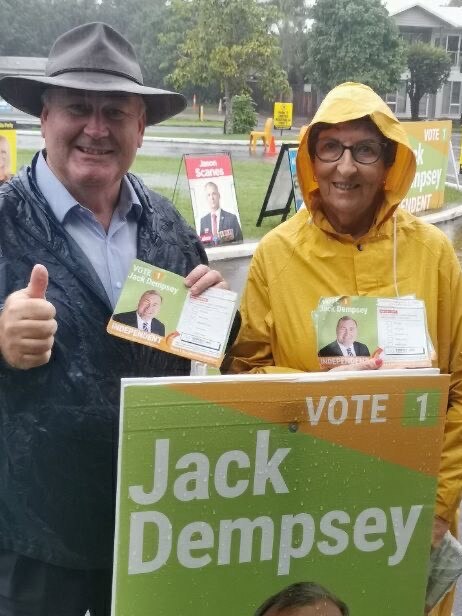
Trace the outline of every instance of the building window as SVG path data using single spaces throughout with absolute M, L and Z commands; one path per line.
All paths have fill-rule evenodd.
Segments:
M 431 30 L 432 29 L 428 28 L 424 30 L 413 29 L 408 31 L 401 29 L 400 35 L 408 44 L 412 44 L 418 42 L 430 43 L 431 37 Z
M 451 97 L 450 109 L 449 112 L 451 116 L 455 115 L 456 116 L 460 116 L 460 102 L 461 82 L 452 82 Z
M 449 114 L 449 110 L 451 91 L 451 82 L 447 82 L 443 85 L 442 94 L 442 102 L 441 111 L 443 115 L 448 116 Z
M 425 94 L 421 99 L 419 103 L 419 116 L 422 117 L 428 117 L 429 96 L 428 94 Z
M 390 108 L 393 113 L 397 114 L 401 114 L 406 113 L 407 103 L 406 81 L 402 80 L 398 89 L 395 91 L 386 95 L 385 101 Z
M 395 92 L 389 93 L 386 96 L 385 101 L 388 106 L 393 113 L 396 113 L 397 93 L 396 90 Z
M 460 104 L 461 86 L 461 82 L 446 82 L 443 87 L 442 108 L 442 114 L 446 116 L 453 117 L 458 117 L 460 114 Z
M 397 92 L 397 100 L 396 113 L 405 113 L 407 108 L 407 94 L 406 87 L 407 83 L 405 80 L 401 80 L 399 88 Z
M 443 43 L 446 42 L 446 50 L 451 59 L 451 66 L 458 66 L 459 62 L 460 46 L 460 36 L 456 35 L 450 35 L 443 38 Z

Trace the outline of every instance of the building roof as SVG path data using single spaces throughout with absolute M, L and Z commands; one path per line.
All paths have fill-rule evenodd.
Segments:
M 462 7 L 439 6 L 437 2 L 430 0 L 386 0 L 385 5 L 389 12 L 390 16 L 396 16 L 407 11 L 407 10 L 418 7 L 445 22 L 450 26 L 456 28 L 462 28 Z
M 20 74 L 27 75 L 43 75 L 45 71 L 45 66 L 48 58 L 31 57 L 0 56 L 0 75 L 16 75 Z

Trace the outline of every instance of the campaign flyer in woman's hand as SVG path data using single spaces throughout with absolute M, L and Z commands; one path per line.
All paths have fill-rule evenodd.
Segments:
M 321 298 L 316 311 L 313 312 L 313 321 L 316 329 L 318 354 L 320 367 L 327 370 L 337 366 L 348 364 L 359 364 L 370 358 L 381 359 L 386 368 L 430 367 L 433 353 L 433 347 L 427 329 L 424 301 L 411 297 L 382 298 L 341 296 Z

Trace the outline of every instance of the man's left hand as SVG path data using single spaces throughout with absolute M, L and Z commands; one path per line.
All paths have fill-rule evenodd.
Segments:
M 190 288 L 191 293 L 193 296 L 197 296 L 208 288 L 213 287 L 228 289 L 228 285 L 220 273 L 216 270 L 211 269 L 207 266 L 203 264 L 200 264 L 191 271 L 185 279 L 185 285 Z

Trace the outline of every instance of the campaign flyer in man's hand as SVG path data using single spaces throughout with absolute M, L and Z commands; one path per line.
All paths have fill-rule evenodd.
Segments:
M 112 316 L 106 329 L 110 334 L 215 366 L 219 366 L 222 360 L 236 310 L 237 293 L 231 291 L 212 287 L 198 296 L 192 296 L 184 283 L 184 278 L 174 273 L 147 264 L 139 260 L 135 260 L 132 266 Z
M 359 364 L 371 358 L 381 359 L 385 368 L 409 368 L 430 367 L 434 350 L 427 330 L 425 306 L 424 302 L 413 297 L 383 298 L 342 296 L 321 298 L 317 308 L 312 314 L 317 336 L 317 349 L 320 367 L 327 370 L 340 365 L 349 364 Z

